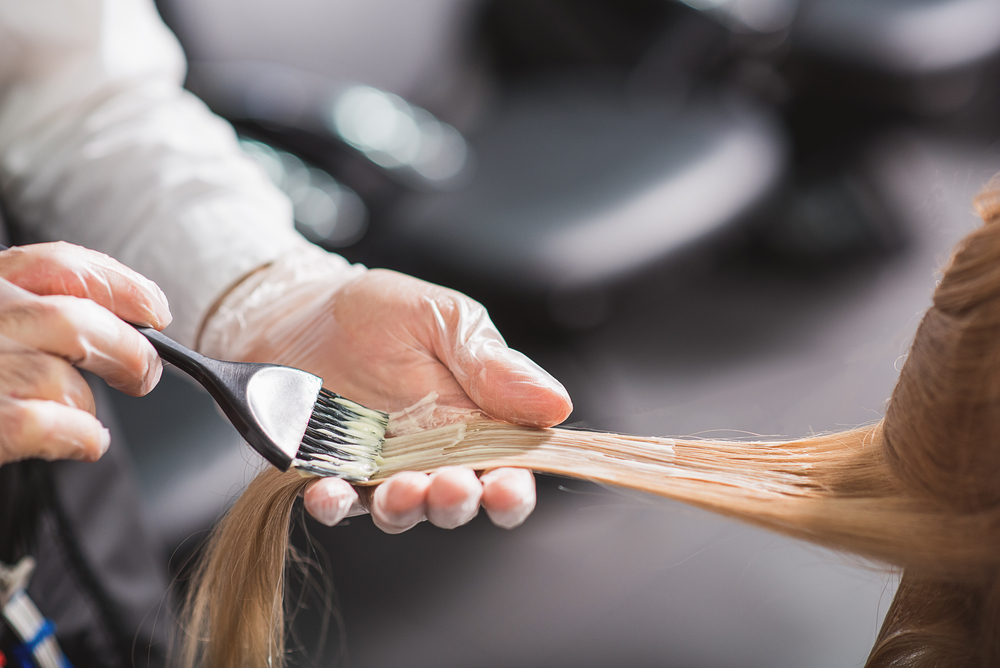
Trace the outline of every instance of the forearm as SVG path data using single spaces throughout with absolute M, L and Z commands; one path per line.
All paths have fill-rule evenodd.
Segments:
M 108 253 L 155 281 L 167 294 L 176 317 L 169 332 L 184 342 L 192 344 L 202 320 L 223 293 L 256 268 L 273 261 L 304 240 L 294 232 L 289 202 L 240 151 L 232 129 L 180 86 L 184 63 L 178 46 L 146 0 L 13 0 L 0 8 L 3 61 L 0 68 L 0 183 L 10 215 L 28 240 L 63 239 Z

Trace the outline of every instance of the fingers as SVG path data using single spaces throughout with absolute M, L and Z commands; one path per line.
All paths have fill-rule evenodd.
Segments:
M 388 533 L 400 533 L 411 528 L 424 519 L 441 528 L 452 529 L 467 523 L 477 516 L 481 502 L 494 524 L 503 528 L 513 528 L 524 522 L 535 506 L 535 490 L 534 479 L 530 471 L 508 468 L 495 470 L 484 475 L 481 480 L 471 469 L 460 467 L 444 467 L 430 474 L 407 472 L 397 474 L 376 488 L 370 508 L 374 524 Z M 337 521 L 345 517 L 350 507 L 349 502 Z M 307 496 L 307 508 L 316 517 L 310 506 Z
M 480 479 L 483 487 L 482 504 L 492 522 L 499 527 L 509 529 L 515 528 L 524 522 L 534 509 L 536 502 L 536 492 L 533 474 L 527 469 L 501 468 L 485 473 Z
M 472 469 L 457 467 L 448 467 L 439 469 L 430 475 L 430 483 L 427 496 L 427 517 L 434 525 L 447 529 L 452 529 L 467 523 L 477 515 L 484 488 Z
M 94 416 L 87 412 L 52 401 L 36 400 L 5 399 L 0 401 L 0 464 L 31 458 L 53 459 L 73 459 L 87 461 L 95 461 L 106 451 L 110 443 L 110 434 Z
M 329 477 L 319 479 L 309 485 L 304 492 L 304 505 L 307 512 L 320 522 L 328 526 L 333 526 L 345 519 L 358 499 L 358 495 L 354 488 L 343 479 Z
M 414 472 L 403 472 L 393 476 L 375 490 L 370 509 L 373 521 L 378 527 L 387 533 L 394 534 L 408 530 L 424 519 L 426 510 L 427 493 L 430 486 L 430 475 Z
M 523 354 L 508 347 L 480 304 L 454 291 L 442 290 L 429 302 L 437 328 L 439 358 L 446 364 L 471 399 L 491 416 L 508 422 L 543 428 L 552 426 L 565 420 L 572 411 L 572 403 L 566 390 L 558 381 Z
M 371 509 L 372 518 L 377 526 L 388 533 L 398 533 L 408 530 L 425 518 L 441 528 L 452 529 L 466 523 L 476 516 L 483 491 L 482 485 L 472 470 L 458 467 L 445 467 L 429 475 L 415 472 L 406 472 L 395 475 L 376 489 Z
M 98 374 L 114 387 L 132 395 L 143 395 L 154 387 L 163 371 L 159 357 L 147 340 L 130 326 L 91 300 L 67 296 L 29 296 L 13 302 L 0 303 L 0 334 L 36 350 L 60 357 L 75 365 Z
M 92 391 L 78 371 L 65 361 L 42 352 L 0 352 L 0 396 L 18 399 L 39 399 L 59 402 L 69 407 L 83 410 L 95 415 L 96 408 Z
M 68 295 L 93 300 L 127 322 L 162 329 L 172 320 L 165 295 L 153 282 L 104 254 L 63 242 L 56 242 L 16 247 L 0 252 L 0 276 L 33 293 L 40 295 Z

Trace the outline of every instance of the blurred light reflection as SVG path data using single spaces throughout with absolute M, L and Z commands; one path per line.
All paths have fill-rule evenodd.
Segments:
M 311 240 L 328 247 L 346 247 L 360 240 L 367 228 L 367 211 L 359 196 L 351 189 L 340 184 L 324 171 L 308 165 L 297 157 L 287 152 L 278 150 L 264 143 L 248 139 L 240 139 L 241 147 L 265 172 L 269 177 L 292 201 L 297 228 Z
M 367 86 L 351 86 L 337 96 L 332 106 L 329 121 L 332 129 L 346 142 L 366 155 L 370 160 L 387 169 L 411 168 L 421 176 L 432 181 L 447 181 L 459 175 L 465 166 L 468 152 L 464 139 L 454 128 L 435 119 L 430 113 L 409 104 L 398 96 Z

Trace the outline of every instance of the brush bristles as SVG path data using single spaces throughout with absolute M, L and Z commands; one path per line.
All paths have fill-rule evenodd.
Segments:
M 382 462 L 381 453 L 389 418 L 387 413 L 367 408 L 322 388 L 313 409 L 309 423 L 292 466 L 301 472 L 321 476 L 334 476 L 343 478 L 351 482 L 365 482 L 378 470 Z

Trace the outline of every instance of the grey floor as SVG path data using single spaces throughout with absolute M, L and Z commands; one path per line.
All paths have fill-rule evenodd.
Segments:
M 813 668 L 862 666 L 897 582 L 889 570 L 665 501 L 579 482 L 542 478 L 537 512 L 524 526 L 512 532 L 497 531 L 483 518 L 451 533 L 423 525 L 402 536 L 381 535 L 364 517 L 332 530 L 309 525 L 314 537 L 328 551 L 339 622 L 317 660 L 319 665 L 475 667 L 631 666 Z M 877 421 L 950 246 L 976 224 L 970 198 L 1000 165 L 996 150 L 913 133 L 888 136 L 870 147 L 868 167 L 905 234 L 906 244 L 896 255 L 854 264 L 817 279 L 732 267 L 615 303 L 611 320 L 558 346 L 538 345 L 529 351 L 568 385 L 578 408 L 573 418 L 590 427 L 656 435 L 801 435 Z M 208 398 L 170 377 L 150 400 L 118 399 L 118 408 L 130 439 L 154 528 L 167 545 L 177 545 L 187 528 L 217 515 L 257 465 L 214 412 Z M 298 623 L 308 650 L 314 640 L 318 612 L 304 609 Z M 199 473 L 175 480 L 170 472 L 192 469 Z

